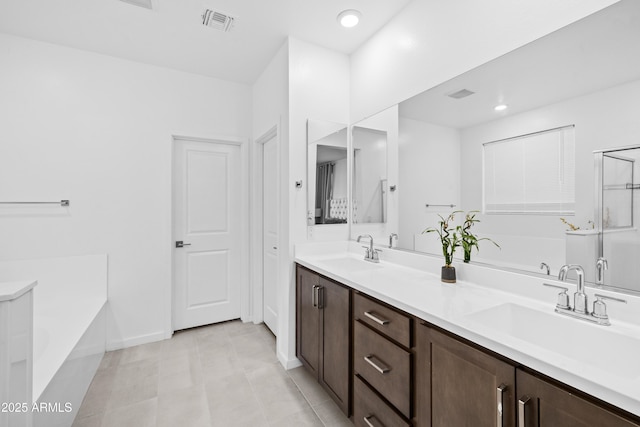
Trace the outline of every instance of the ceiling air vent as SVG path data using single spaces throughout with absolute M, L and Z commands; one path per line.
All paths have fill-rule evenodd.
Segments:
M 454 92 L 448 93 L 447 96 L 448 96 L 455 99 L 461 99 L 469 96 L 474 94 L 475 92 L 466 89 L 462 89 Z
M 230 31 L 233 25 L 236 18 L 224 13 L 219 12 L 208 9 L 206 9 L 202 16 L 202 21 L 203 25 L 219 30 L 226 32 Z

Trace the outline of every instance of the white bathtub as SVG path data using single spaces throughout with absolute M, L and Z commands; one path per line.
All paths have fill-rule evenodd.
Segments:
M 0 281 L 32 279 L 39 281 L 34 290 L 33 345 L 33 400 L 41 410 L 33 412 L 33 426 L 70 427 L 105 351 L 106 333 L 105 313 L 107 300 L 107 255 L 81 256 L 0 262 Z

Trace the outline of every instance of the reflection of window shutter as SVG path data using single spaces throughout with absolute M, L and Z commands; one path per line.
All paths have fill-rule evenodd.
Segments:
M 568 215 L 575 213 L 575 155 L 574 126 L 568 126 L 483 144 L 483 201 L 484 213 L 504 214 L 559 214 Z

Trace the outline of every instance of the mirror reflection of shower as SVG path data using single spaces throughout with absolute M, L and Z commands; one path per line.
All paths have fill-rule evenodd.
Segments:
M 636 291 L 640 291 L 640 266 L 637 261 L 640 257 L 640 234 L 637 229 L 639 208 L 636 190 L 640 190 L 640 183 L 634 182 L 640 171 L 640 145 L 615 149 L 602 150 L 595 153 L 597 176 L 597 187 L 598 205 L 595 210 L 599 228 L 598 256 L 607 260 L 608 269 L 605 273 L 604 285 Z
M 623 156 L 613 152 L 603 154 L 602 214 L 602 226 L 603 230 L 616 229 L 632 227 L 634 223 L 633 218 L 633 194 L 634 182 L 634 169 L 635 159 Z

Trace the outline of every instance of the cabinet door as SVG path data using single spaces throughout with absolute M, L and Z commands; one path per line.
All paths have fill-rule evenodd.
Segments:
M 345 414 L 349 415 L 350 380 L 351 376 L 350 369 L 350 317 L 350 290 L 326 279 L 320 277 L 319 303 L 321 310 L 322 333 L 321 338 L 321 367 L 319 377 L 320 382 L 331 395 Z
M 297 304 L 296 317 L 296 355 L 307 368 L 317 377 L 319 368 L 320 309 L 317 306 L 317 294 L 316 287 L 319 287 L 320 276 L 302 267 L 297 267 L 296 300 Z
M 518 369 L 517 373 L 518 393 L 518 427 L 536 427 L 540 426 L 551 427 L 559 426 L 566 427 L 591 427 L 595 426 L 618 427 L 636 427 L 640 425 L 625 419 L 604 408 L 573 394 L 569 391 L 549 383 L 542 379 Z
M 414 330 L 415 354 L 415 379 L 414 406 L 415 408 L 413 422 L 413 427 L 431 427 L 431 354 L 430 329 L 423 323 L 416 322 L 416 326 Z
M 485 427 L 505 426 L 510 427 L 515 426 L 515 367 L 486 353 L 430 328 L 428 334 L 430 346 L 431 372 L 431 426 L 436 427 L 464 426 Z

